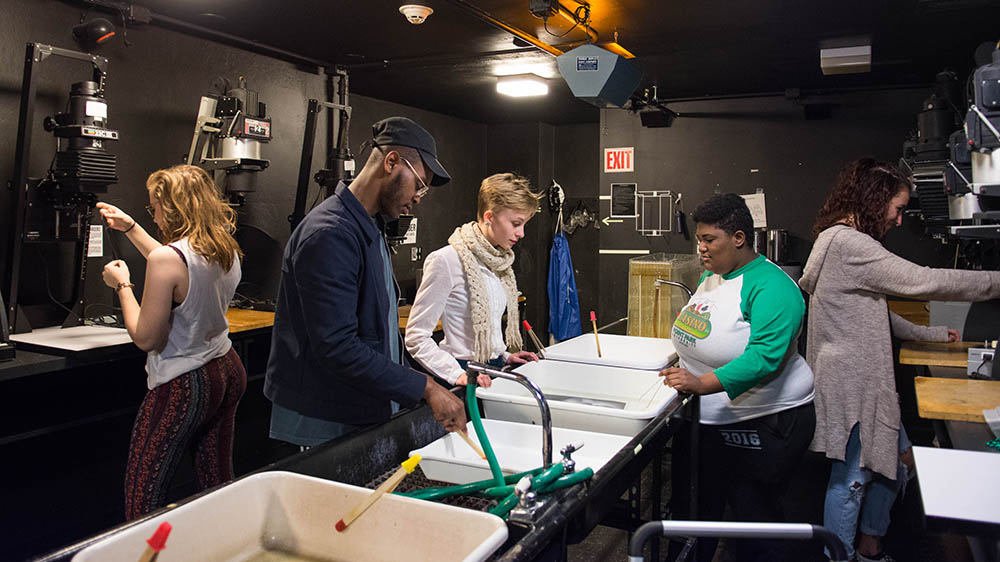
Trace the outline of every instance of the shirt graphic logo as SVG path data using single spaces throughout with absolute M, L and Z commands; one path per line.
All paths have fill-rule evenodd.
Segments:
M 682 310 L 675 322 L 674 329 L 693 336 L 698 339 L 705 339 L 711 332 L 712 328 L 710 320 L 710 306 L 704 303 L 700 304 L 695 303 L 689 305 Z

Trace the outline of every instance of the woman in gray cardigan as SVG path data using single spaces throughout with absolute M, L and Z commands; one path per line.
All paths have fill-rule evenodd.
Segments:
M 865 157 L 844 167 L 813 228 L 818 235 L 799 284 L 810 295 L 806 360 L 815 373 L 816 432 L 810 448 L 834 460 L 824 506 L 824 525 L 839 535 L 852 556 L 860 515 L 859 561 L 893 560 L 882 552 L 881 541 L 889 525 L 889 511 L 900 488 L 905 484 L 907 471 L 899 456 L 909 457 L 909 442 L 901 425 L 899 404 L 894 381 L 891 335 L 904 340 L 933 341 L 955 341 L 958 333 L 945 327 L 920 327 L 887 310 L 886 295 L 925 299 L 976 301 L 1000 297 L 1000 272 L 935 269 L 918 266 L 885 250 L 880 240 L 893 227 L 901 224 L 902 212 L 909 200 L 911 180 L 892 165 Z

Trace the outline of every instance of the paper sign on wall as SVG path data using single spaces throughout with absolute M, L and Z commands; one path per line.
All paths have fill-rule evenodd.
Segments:
M 749 209 L 753 219 L 753 225 L 755 229 L 767 227 L 765 201 L 764 193 L 749 194 L 742 195 Z
M 610 218 L 633 218 L 637 216 L 636 192 L 637 184 L 633 183 L 611 183 L 611 203 Z
M 103 229 L 102 225 L 90 225 L 87 253 L 87 258 L 99 257 L 103 257 Z
M 413 217 L 409 224 L 403 240 L 402 244 L 416 244 L 417 228 L 417 224 L 418 220 L 417 217 Z
M 620 148 L 606 148 L 604 156 L 604 173 L 627 172 L 634 172 L 634 147 L 622 147 Z

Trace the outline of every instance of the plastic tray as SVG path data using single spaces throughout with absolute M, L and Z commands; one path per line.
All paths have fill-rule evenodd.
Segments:
M 663 379 L 653 372 L 550 360 L 545 360 L 521 365 L 515 371 L 531 379 L 541 390 L 546 397 L 554 426 L 581 430 L 633 436 L 677 398 L 677 391 L 662 384 Z M 495 379 L 491 388 L 477 388 L 477 395 L 483 402 L 483 415 L 489 418 L 525 423 L 541 423 L 540 410 L 534 398 L 523 385 L 504 379 Z
M 343 532 L 334 531 L 334 524 L 366 497 L 372 490 L 293 473 L 274 471 L 248 477 L 114 535 L 79 552 L 72 562 L 136 562 L 147 547 L 145 542 L 164 520 L 174 527 L 156 562 L 244 561 L 260 557 L 270 551 L 292 554 L 316 561 L 483 561 L 505 542 L 508 534 L 506 524 L 498 517 L 485 513 L 393 495 L 385 495 Z
M 548 347 L 543 351 L 546 359 L 643 370 L 660 370 L 677 358 L 675 348 L 669 339 L 607 334 L 599 334 L 602 356 L 598 357 L 594 334 L 590 332 Z
M 421 468 L 428 479 L 459 484 L 488 479 L 492 477 L 487 461 L 478 456 L 460 436 L 451 433 L 420 449 L 410 452 L 422 456 Z M 541 426 L 483 419 L 484 428 L 503 472 L 508 475 L 530 470 L 542 466 L 542 430 Z M 553 463 L 561 460 L 559 450 L 569 443 L 584 442 L 584 447 L 571 455 L 578 471 L 588 466 L 596 472 L 631 440 L 627 437 L 599 433 L 553 428 Z M 478 444 L 478 439 L 470 424 L 469 436 Z

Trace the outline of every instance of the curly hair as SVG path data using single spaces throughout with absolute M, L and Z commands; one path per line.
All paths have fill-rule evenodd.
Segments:
M 708 225 L 713 225 L 732 236 L 738 231 L 742 231 L 747 238 L 753 240 L 753 219 L 748 207 L 742 196 L 731 193 L 715 195 L 697 207 L 692 214 L 692 219 L 697 223 Z
M 505 208 L 529 214 L 529 218 L 534 215 L 538 207 L 538 202 L 543 195 L 532 190 L 529 180 L 513 173 L 508 172 L 491 175 L 483 180 L 479 190 L 477 206 L 477 219 L 482 219 L 486 211 L 491 209 L 495 212 Z
M 891 200 L 901 191 L 912 187 L 912 180 L 897 167 L 889 163 L 870 158 L 861 158 L 850 163 L 841 170 L 834 187 L 818 214 L 813 229 L 814 236 L 836 224 L 852 218 L 856 229 L 879 241 L 886 233 L 885 222 L 886 209 Z
M 227 271 L 231 267 L 234 259 L 243 255 L 233 236 L 235 229 L 235 211 L 221 198 L 213 178 L 204 170 L 192 165 L 178 165 L 153 172 L 148 178 L 146 184 L 149 194 L 160 203 L 163 219 L 162 231 L 167 243 L 187 237 L 193 250 L 211 263 L 215 263 Z

